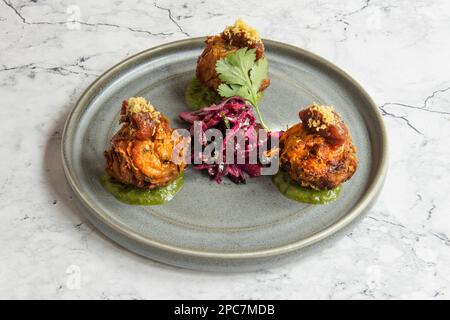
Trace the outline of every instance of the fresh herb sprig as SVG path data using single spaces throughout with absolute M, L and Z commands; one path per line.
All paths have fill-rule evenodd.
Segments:
M 268 62 L 266 58 L 256 59 L 256 50 L 245 47 L 229 54 L 225 57 L 217 61 L 216 66 L 216 71 L 222 83 L 218 88 L 218 93 L 223 97 L 239 96 L 245 99 L 252 104 L 257 114 L 259 121 L 264 128 L 268 130 L 267 126 L 263 122 L 258 103 L 262 96 L 262 94 L 259 89 L 263 80 L 267 78 L 268 70 Z

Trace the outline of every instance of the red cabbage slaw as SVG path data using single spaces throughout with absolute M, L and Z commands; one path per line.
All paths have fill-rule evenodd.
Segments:
M 244 172 L 251 177 L 255 177 L 260 176 L 263 166 L 267 165 L 267 162 L 262 163 L 259 156 L 250 161 L 250 153 L 259 151 L 264 145 L 266 150 L 270 150 L 270 141 L 274 138 L 279 138 L 281 131 L 268 132 L 262 138 L 258 133 L 262 128 L 256 121 L 253 111 L 253 107 L 241 97 L 236 96 L 224 100 L 218 104 L 212 105 L 193 112 L 182 112 L 178 115 L 181 119 L 191 124 L 190 131 L 192 141 L 199 143 L 202 147 L 202 151 L 196 153 L 193 149 L 191 153 L 191 159 L 194 169 L 207 171 L 208 175 L 218 183 L 222 183 L 222 178 L 226 176 L 232 181 L 236 183 L 246 183 Z M 218 153 L 222 152 L 222 156 L 218 162 L 216 154 L 215 156 L 202 153 L 204 149 L 209 143 L 205 131 L 212 128 L 222 131 L 223 139 Z M 226 159 L 226 146 L 231 138 L 233 144 L 234 160 L 240 157 L 244 160 L 237 163 L 228 163 L 223 159 Z M 234 137 L 238 131 L 245 137 L 245 142 L 243 145 L 236 142 Z

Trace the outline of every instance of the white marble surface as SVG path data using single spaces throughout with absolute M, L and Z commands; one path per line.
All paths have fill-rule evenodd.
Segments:
M 432 1 L 381 0 L 363 1 L 322 0 L 300 1 L 147 1 L 32 1 L 0 0 L 0 7 L 0 298 L 93 298 L 97 299 L 192 298 L 336 298 L 450 298 L 450 44 L 450 2 L 446 0 Z M 353 76 L 367 89 L 381 109 L 390 137 L 390 168 L 384 190 L 379 200 L 363 221 L 344 237 L 320 251 L 284 266 L 258 272 L 239 274 L 206 274 L 163 266 L 132 254 L 118 247 L 95 230 L 74 207 L 73 196 L 64 179 L 59 156 L 61 132 L 65 118 L 77 98 L 95 77 L 115 63 L 148 47 L 188 37 L 215 33 L 240 16 L 258 28 L 265 37 L 294 44 L 317 53 L 337 64 Z M 79 25 L 65 23 L 78 14 Z

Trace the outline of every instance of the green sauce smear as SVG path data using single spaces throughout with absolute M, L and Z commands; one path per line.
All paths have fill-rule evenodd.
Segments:
M 100 180 L 103 187 L 117 199 L 122 202 L 133 205 L 159 205 L 169 201 L 173 198 L 182 187 L 184 183 L 184 174 L 179 175 L 176 179 L 164 187 L 152 189 L 142 189 L 132 186 L 123 184 L 113 180 L 106 172 L 101 176 Z
M 185 94 L 185 99 L 188 106 L 194 110 L 197 110 L 210 105 L 220 102 L 221 98 L 217 93 L 204 86 L 195 76 L 194 78 L 190 80 L 187 86 Z
M 290 178 L 288 173 L 280 169 L 277 174 L 273 177 L 273 181 L 279 190 L 284 196 L 288 198 L 299 202 L 315 204 L 325 204 L 333 201 L 337 199 L 340 193 L 341 189 L 341 185 L 333 189 L 320 191 L 308 188 L 302 187 L 296 182 Z

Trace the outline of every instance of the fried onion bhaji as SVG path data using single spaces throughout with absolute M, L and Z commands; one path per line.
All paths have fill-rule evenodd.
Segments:
M 206 47 L 203 52 L 198 58 L 196 72 L 197 79 L 204 85 L 215 92 L 218 88 L 221 82 L 216 72 L 216 62 L 222 58 L 226 57 L 230 53 L 244 47 L 255 49 L 256 53 L 256 59 L 258 60 L 264 57 L 264 45 L 257 31 L 243 22 L 243 20 L 239 19 L 232 26 L 228 26 L 223 32 L 217 35 L 208 36 L 205 42 L 206 43 Z M 260 86 L 259 91 L 264 91 L 270 84 L 270 79 L 264 79 Z
M 106 159 L 106 170 L 109 175 L 118 181 L 122 183 L 142 188 L 150 189 L 158 187 L 163 187 L 175 179 L 183 172 L 186 165 L 182 162 L 178 164 L 172 162 L 172 152 L 176 143 L 172 138 L 173 129 L 170 128 L 168 119 L 157 110 L 143 98 L 139 97 L 133 97 L 127 101 L 123 101 L 122 105 L 120 122 L 122 126 L 118 132 L 112 137 L 110 149 L 104 152 Z
M 332 189 L 351 178 L 357 169 L 358 161 L 356 157 L 356 150 L 349 133 L 348 129 L 338 114 L 334 111 L 332 107 L 313 104 L 304 110 L 300 111 L 299 116 L 302 122 L 294 125 L 281 135 L 280 142 L 281 153 L 280 157 L 281 169 L 286 171 L 292 179 L 304 187 L 308 187 L 318 190 Z

